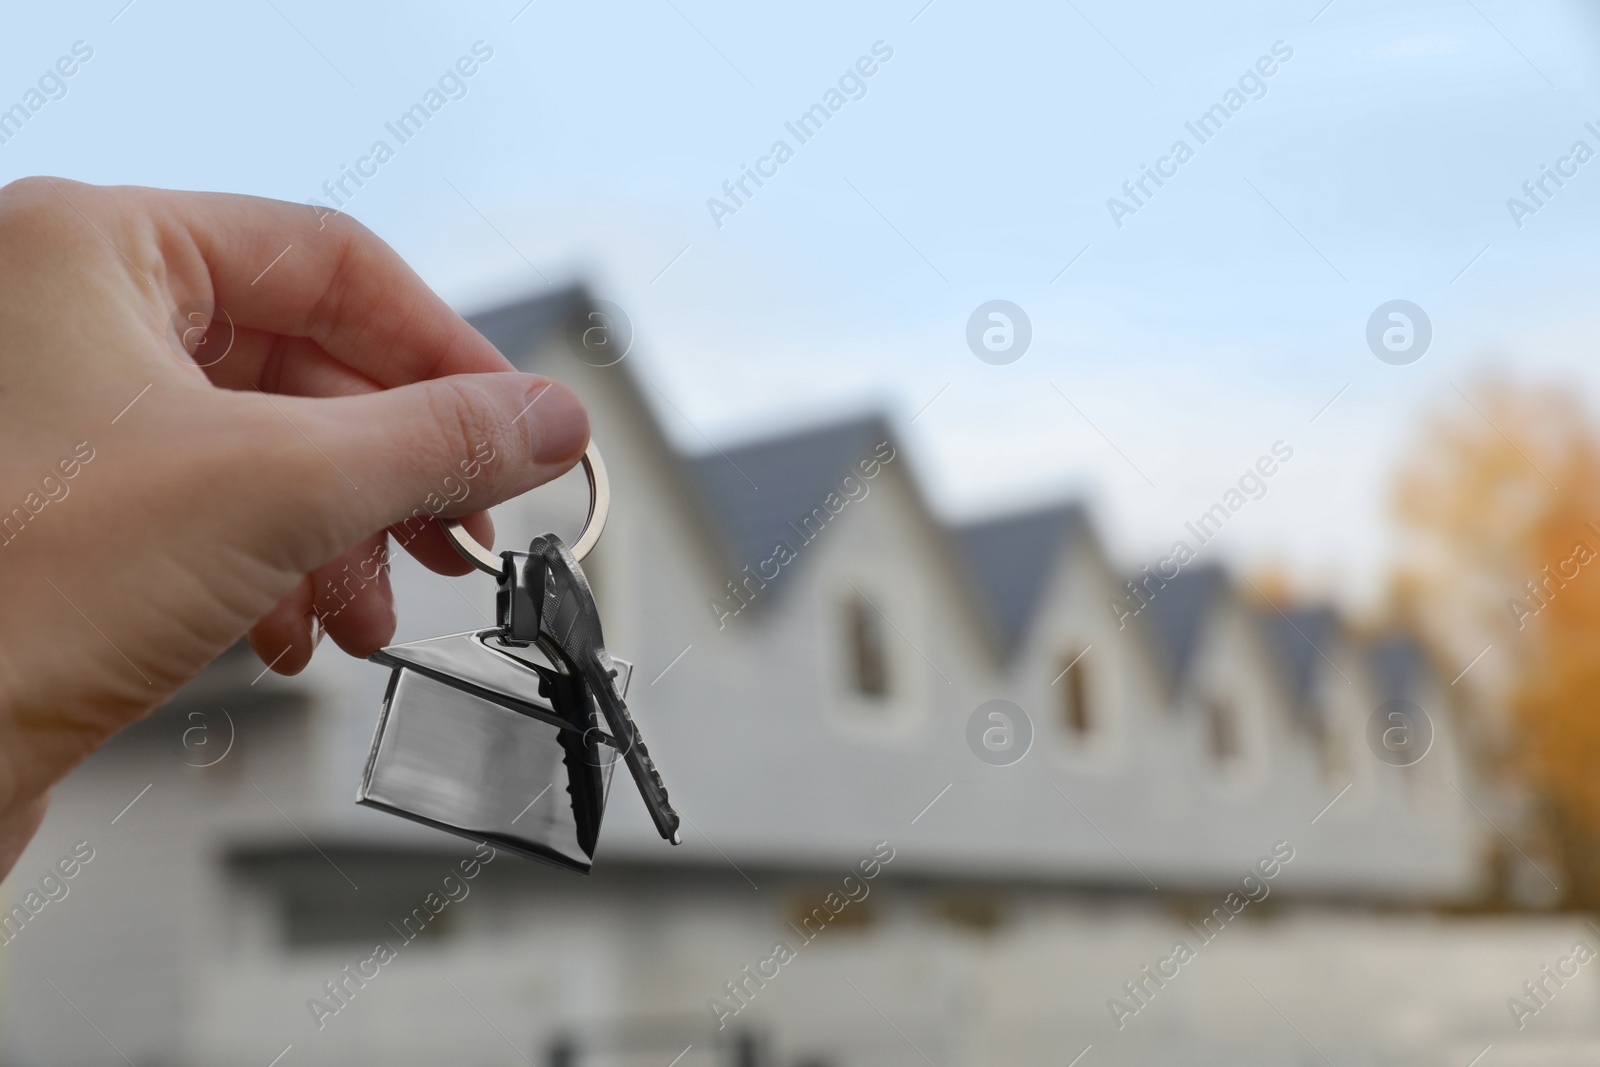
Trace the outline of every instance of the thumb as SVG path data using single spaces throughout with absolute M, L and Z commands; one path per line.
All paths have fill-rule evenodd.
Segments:
M 334 542 L 318 547 L 330 559 L 363 537 L 414 516 L 416 512 L 454 517 L 479 511 L 545 483 L 575 465 L 590 439 L 587 413 L 577 395 L 567 387 L 542 376 L 514 373 L 480 373 L 450 376 L 351 397 L 303 400 L 296 407 L 308 408 L 316 427 L 305 433 L 325 454 L 309 487 L 318 498 L 316 506 L 328 521 L 319 524 Z

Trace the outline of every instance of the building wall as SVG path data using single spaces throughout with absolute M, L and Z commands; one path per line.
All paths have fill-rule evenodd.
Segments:
M 1286 1054 L 1294 1045 L 1231 978 L 1256 976 L 1309 1017 L 1337 1020 L 1312 1002 L 1362 1006 L 1374 1022 L 1328 1030 L 1340 1049 L 1399 1048 L 1412 1041 L 1475 1042 L 1488 1025 L 1460 1012 L 1489 998 L 1491 976 L 1569 936 L 1551 925 L 1489 926 L 1306 911 L 1318 900 L 1426 902 L 1472 892 L 1486 832 L 1454 785 L 1471 786 L 1443 713 L 1437 751 L 1413 769 L 1376 765 L 1361 734 L 1375 697 L 1358 683 L 1320 680 L 1343 731 L 1339 760 L 1294 718 L 1249 611 L 1229 598 L 1208 621 L 1189 679 L 1174 689 L 1155 651 L 1104 608 L 1118 583 L 1092 538 L 1070 540 L 1049 571 L 1041 615 L 1015 650 L 996 645 L 945 530 L 932 518 L 901 454 L 732 620 L 709 606 L 727 593 L 728 551 L 625 365 L 604 370 L 537 356 L 584 393 L 611 470 L 616 510 L 590 566 L 613 652 L 637 665 L 629 701 L 686 822 L 680 849 L 657 838 L 626 775 L 615 780 L 594 876 L 587 880 L 501 856 L 427 940 L 418 939 L 319 1027 L 307 1002 L 371 948 L 293 932 L 406 914 L 405 894 L 471 851 L 469 844 L 351 803 L 388 673 L 325 648 L 302 680 L 286 684 L 227 663 L 73 773 L 3 892 L 12 900 L 79 840 L 96 855 L 0 955 L 0 1053 L 7 1065 L 267 1064 L 292 1044 L 281 1063 L 517 1063 L 549 1055 L 560 1039 L 633 1043 L 593 1062 L 664 1063 L 693 1043 L 681 1064 L 738 1062 L 737 1030 L 771 1063 L 982 1064 L 1064 1063 L 1091 1040 L 1132 1064 L 1189 1048 Z M 1231 939 L 1198 960 L 1207 978 L 1173 984 L 1126 1032 L 1109 1029 L 1106 999 L 1184 929 L 1183 915 L 1208 915 L 1278 841 L 1293 847 L 1296 859 Z M 724 1032 L 706 1004 L 882 841 L 896 856 L 866 904 L 805 946 Z M 483 627 L 493 600 L 488 578 L 444 579 L 399 558 L 395 572 L 402 641 Z M 967 741 L 973 711 L 994 698 L 1018 704 L 1033 726 L 1033 747 L 1009 767 L 979 761 Z M 880 700 L 855 691 L 848 605 L 864 595 L 880 620 L 890 694 Z M 574 529 L 582 492 L 568 484 L 506 508 L 505 536 Z M 1061 712 L 1063 656 L 1081 649 L 1098 730 L 1076 738 Z M 1223 700 L 1239 715 L 1242 756 L 1232 769 L 1210 755 L 1205 700 Z M 190 741 L 196 710 L 238 731 L 225 759 L 203 769 Z M 1572 995 L 1539 1020 L 1546 1033 L 1592 1033 L 1591 1020 Z M 1375 997 L 1371 972 L 1421 975 L 1405 1004 Z M 1425 704 L 1447 707 L 1447 688 L 1435 678 Z M 1354 650 L 1332 655 L 1356 679 Z

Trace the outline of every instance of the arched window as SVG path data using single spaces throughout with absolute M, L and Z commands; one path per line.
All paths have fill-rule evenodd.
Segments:
M 858 694 L 873 699 L 886 699 L 890 691 L 890 677 L 883 618 L 865 598 L 858 595 L 846 603 L 846 625 L 848 633 L 853 686 Z

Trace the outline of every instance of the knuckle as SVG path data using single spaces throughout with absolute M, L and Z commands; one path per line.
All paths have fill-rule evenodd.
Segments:
M 0 242 L 34 251 L 43 261 L 71 265 L 88 257 L 123 262 L 140 274 L 145 282 L 166 283 L 167 272 L 159 228 L 152 219 L 153 200 L 147 191 L 128 188 L 111 189 L 62 178 L 35 176 L 16 179 L 0 188 Z
M 12 202 L 25 202 L 38 199 L 47 199 L 53 197 L 52 178 L 35 175 L 15 179 L 0 187 L 0 196 L 9 207 Z
M 326 239 L 336 246 L 341 257 L 346 260 L 359 260 L 370 248 L 381 243 L 381 239 L 366 225 L 349 215 L 341 214 L 325 220 L 324 231 Z
M 382 295 L 367 291 L 373 279 L 382 277 L 382 271 L 373 269 L 373 251 L 383 243 L 363 223 L 344 215 L 325 219 L 318 229 L 324 232 L 313 240 L 326 241 L 334 253 L 334 265 L 323 295 L 307 312 L 304 326 L 310 336 L 326 344 L 344 324 L 350 321 L 349 308 L 380 304 Z
M 344 242 L 359 242 L 373 238 L 373 233 L 369 228 L 351 215 L 342 212 L 328 216 L 325 220 L 325 228 L 332 239 Z
M 0 188 L 0 224 L 12 233 L 26 232 L 54 228 L 62 223 L 70 209 L 52 182 L 56 180 L 40 176 L 31 176 L 17 179 Z

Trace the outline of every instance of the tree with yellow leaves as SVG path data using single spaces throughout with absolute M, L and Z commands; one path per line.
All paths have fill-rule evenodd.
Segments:
M 1555 389 L 1534 390 L 1495 381 L 1461 394 L 1453 410 L 1430 423 L 1420 452 L 1402 469 L 1394 502 L 1404 539 L 1393 591 L 1401 614 L 1431 637 L 1444 655 L 1462 664 L 1487 651 L 1471 682 L 1481 697 L 1468 731 L 1477 747 L 1490 753 L 1500 774 L 1515 774 L 1535 801 L 1535 814 L 1567 870 L 1563 893 L 1570 904 L 1600 905 L 1600 448 L 1593 428 L 1567 394 Z M 1501 716 L 1482 710 L 1506 708 Z

